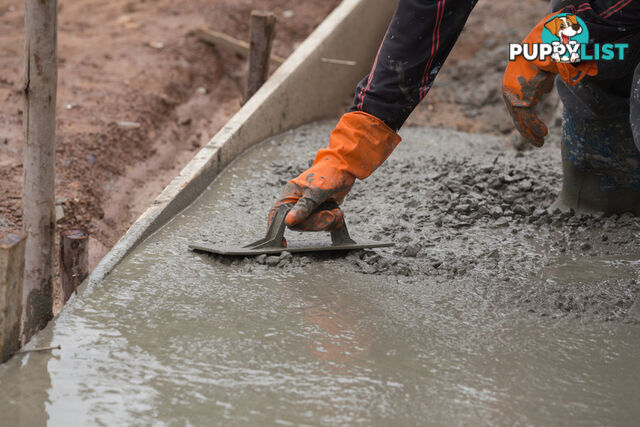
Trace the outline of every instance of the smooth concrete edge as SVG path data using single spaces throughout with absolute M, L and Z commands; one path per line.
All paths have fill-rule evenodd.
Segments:
M 195 156 L 172 181 L 100 262 L 88 278 L 91 283 L 102 280 L 130 253 L 144 240 L 160 228 L 197 198 L 225 166 L 247 149 L 268 137 L 308 122 L 337 115 L 342 107 L 345 99 L 353 90 L 356 84 L 368 72 L 398 0 L 344 0 L 275 72 L 263 86 Z M 323 62 L 322 58 L 355 60 L 356 66 L 339 65 Z M 366 33 L 372 35 L 366 39 L 361 36 Z

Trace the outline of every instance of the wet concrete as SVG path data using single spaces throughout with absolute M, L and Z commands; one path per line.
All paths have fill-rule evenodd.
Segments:
M 91 284 L 32 345 L 62 344 L 62 351 L 16 357 L 0 368 L 0 415 L 10 425 L 89 423 L 122 424 L 162 422 L 172 425 L 321 424 L 550 424 L 633 425 L 640 416 L 637 397 L 640 392 L 640 323 L 632 304 L 639 294 L 640 247 L 636 244 L 640 221 L 630 216 L 604 218 L 549 211 L 560 187 L 559 149 L 551 148 L 516 154 L 505 140 L 438 130 L 404 129 L 404 141 L 386 164 L 367 181 L 358 183 L 344 206 L 352 235 L 395 240 L 399 246 L 338 256 L 288 256 L 236 261 L 187 251 L 190 239 L 249 242 L 264 234 L 266 212 L 287 178 L 306 166 L 317 148 L 324 145 L 332 124 L 307 126 L 260 145 L 232 164 L 200 199 L 142 245 L 102 283 Z M 287 232 L 288 239 L 329 238 Z

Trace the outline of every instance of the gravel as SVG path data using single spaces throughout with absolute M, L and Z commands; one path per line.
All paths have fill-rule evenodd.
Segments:
M 450 286 L 463 294 L 480 292 L 490 303 L 486 308 L 496 312 L 522 311 L 523 315 L 580 318 L 584 320 L 636 322 L 628 313 L 640 292 L 637 280 L 640 269 L 635 261 L 640 257 L 640 248 L 633 237 L 640 232 L 640 220 L 628 214 L 608 217 L 559 210 L 554 205 L 561 183 L 560 151 L 553 146 L 527 152 L 515 152 L 506 138 L 473 135 L 442 130 L 409 127 L 402 132 L 405 140 L 383 166 L 365 181 L 356 183 L 343 205 L 352 236 L 394 241 L 394 248 L 359 251 L 346 254 L 325 254 L 268 256 L 243 261 L 287 269 L 302 269 L 310 262 L 338 263 L 334 267 L 411 283 L 428 288 L 432 286 Z M 308 148 L 303 155 L 288 152 L 293 158 L 273 160 L 269 166 L 271 176 L 266 185 L 274 195 L 279 193 L 284 182 L 307 168 L 314 151 Z M 272 200 L 263 200 L 261 210 L 267 211 Z M 296 142 L 309 145 L 307 133 Z M 310 236 L 307 232 L 304 238 L 328 239 L 321 235 Z M 288 232 L 288 240 L 296 233 Z

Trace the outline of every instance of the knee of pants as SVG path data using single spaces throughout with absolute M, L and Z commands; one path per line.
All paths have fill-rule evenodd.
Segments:
M 560 98 L 563 104 L 564 109 L 579 117 L 586 119 L 613 120 L 624 120 L 629 121 L 630 108 L 629 105 L 629 90 L 625 81 L 624 88 L 617 87 L 615 81 L 600 81 L 586 78 L 574 86 L 570 86 L 559 78 L 556 78 L 556 87 Z
M 603 118 L 597 117 L 589 117 L 577 113 L 570 108 L 565 108 L 563 113 L 562 136 L 562 161 L 565 166 L 596 177 L 599 183 L 600 191 L 613 191 L 621 189 L 640 191 L 640 152 L 636 147 L 630 125 L 628 115 L 621 115 Z
M 557 84 L 558 92 L 563 103 L 562 148 L 563 163 L 579 171 L 597 175 L 602 191 L 621 189 L 640 190 L 640 153 L 635 145 L 630 120 L 629 98 L 619 95 L 612 82 L 584 81 L 574 86 L 569 86 L 558 79 Z

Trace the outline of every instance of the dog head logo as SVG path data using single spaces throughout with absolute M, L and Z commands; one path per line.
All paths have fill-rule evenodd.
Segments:
M 583 27 L 578 21 L 578 16 L 569 14 L 565 16 L 556 16 L 545 24 L 545 28 L 558 38 L 563 44 L 568 44 L 572 38 L 583 32 Z
M 545 23 L 542 35 L 542 43 L 551 44 L 554 48 L 554 52 L 550 57 L 557 62 L 576 62 L 580 61 L 580 56 L 576 48 L 579 45 L 586 44 L 589 39 L 587 27 L 583 20 L 574 14 L 563 13 L 556 15 L 551 19 Z

